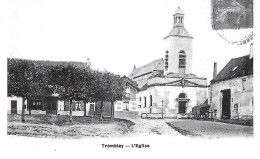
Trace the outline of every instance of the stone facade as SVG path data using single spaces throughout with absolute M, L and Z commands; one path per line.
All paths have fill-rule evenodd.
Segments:
M 165 52 L 168 51 L 168 69 L 165 69 L 164 74 L 166 75 L 172 73 L 178 74 L 181 73 L 179 67 L 179 55 L 180 51 L 184 51 L 186 56 L 186 63 L 185 74 L 191 74 L 192 72 L 192 38 L 188 37 L 177 37 L 171 36 L 165 39 L 164 38 L 165 44 Z
M 152 86 L 154 87 L 150 87 L 143 91 L 139 92 L 137 96 L 141 101 L 139 99 L 139 115 L 141 115 L 141 113 L 164 113 L 166 118 L 167 117 L 176 117 L 179 112 L 179 102 L 182 101 L 186 102 L 186 108 L 185 113 L 188 113 L 192 111 L 192 107 L 193 107 L 202 103 L 207 99 L 207 87 L 191 87 L 169 86 Z M 183 93 L 186 95 L 186 98 L 182 99 L 179 98 L 179 95 Z M 146 106 L 144 100 L 146 97 Z M 151 105 L 150 101 L 152 97 L 152 103 Z
M 211 108 L 210 108 L 213 113 L 213 118 L 220 119 L 222 118 L 222 107 L 223 95 L 222 91 L 225 90 L 230 90 L 231 99 L 230 100 L 230 112 L 231 118 L 244 118 L 253 117 L 253 76 L 243 76 L 245 77 L 240 77 L 228 80 L 222 81 L 212 84 L 210 89 Z

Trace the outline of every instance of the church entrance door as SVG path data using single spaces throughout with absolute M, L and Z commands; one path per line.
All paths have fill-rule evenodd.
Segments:
M 179 113 L 185 113 L 186 111 L 186 105 L 187 101 L 179 101 Z

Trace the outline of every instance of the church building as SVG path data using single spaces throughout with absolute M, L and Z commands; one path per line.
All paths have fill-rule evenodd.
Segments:
M 192 50 L 193 52 L 192 44 L 193 38 L 184 27 L 184 12 L 178 7 L 173 16 L 173 27 L 169 34 L 164 39 L 165 47 L 164 58 L 159 59 L 151 62 L 138 68 L 134 67 L 129 77 L 133 81 L 137 83 L 139 90 L 136 97 L 139 112 L 139 116 L 143 113 L 163 113 L 164 117 L 181 117 L 185 116 L 191 112 L 194 106 L 204 103 L 207 99 L 207 79 L 202 77 L 198 77 L 192 73 Z

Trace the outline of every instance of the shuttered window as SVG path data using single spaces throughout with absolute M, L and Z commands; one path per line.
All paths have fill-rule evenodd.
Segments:
M 185 73 L 186 65 L 186 56 L 185 51 L 181 50 L 179 53 L 179 72 L 181 73 Z

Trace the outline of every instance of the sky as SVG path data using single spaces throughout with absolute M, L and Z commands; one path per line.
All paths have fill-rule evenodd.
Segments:
M 173 14 L 179 5 L 185 14 L 184 24 L 190 35 L 194 37 L 193 44 L 193 65 L 192 72 L 200 77 L 205 77 L 210 81 L 213 75 L 213 63 L 218 62 L 218 72 L 224 67 L 231 58 L 239 57 L 249 54 L 249 44 L 240 46 L 229 44 L 218 35 L 219 32 L 212 30 L 211 25 L 211 1 L 199 0 L 194 1 L 188 0 L 87 0 L 89 1 L 81 0 L 27 0 L 23 1 L 15 0 L 10 0 L 8 3 L 8 16 L 7 20 L 8 28 L 8 34 L 7 45 L 8 57 L 20 58 L 37 60 L 76 61 L 86 62 L 89 57 L 93 69 L 107 70 L 122 75 L 129 75 L 135 65 L 139 67 L 159 58 L 163 58 L 165 53 L 163 39 L 171 30 L 173 26 Z M 247 33 L 251 30 L 243 30 Z

